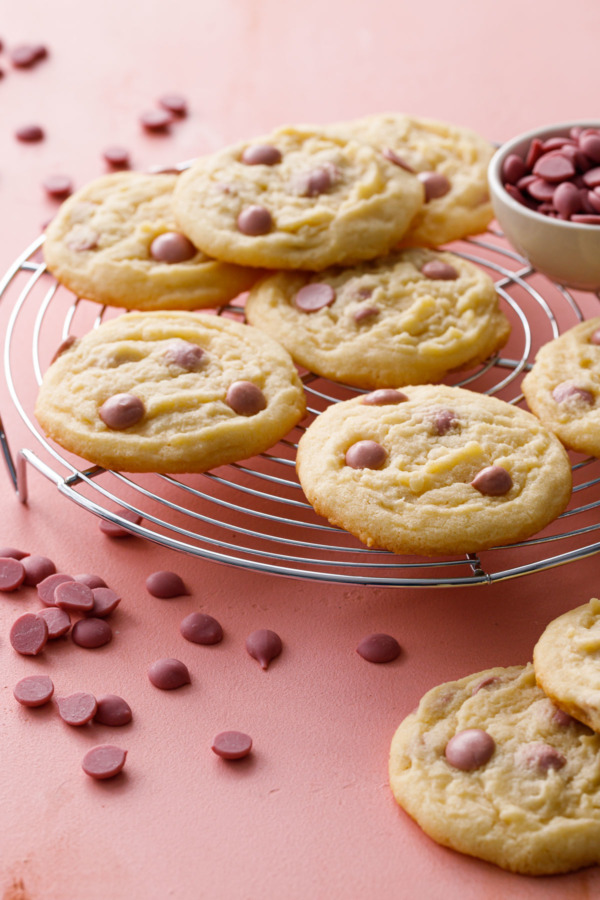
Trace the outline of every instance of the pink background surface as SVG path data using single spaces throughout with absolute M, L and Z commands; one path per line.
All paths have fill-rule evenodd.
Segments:
M 430 686 L 492 666 L 525 663 L 546 622 L 597 593 L 598 557 L 487 588 L 413 590 L 317 584 L 240 571 L 134 539 L 112 542 L 100 534 L 97 519 L 63 497 L 38 473 L 30 474 L 30 503 L 21 506 L 2 470 L 0 542 L 49 556 L 63 572 L 99 572 L 122 596 L 112 644 L 93 653 L 65 643 L 32 660 L 16 656 L 8 641 L 9 626 L 19 613 L 39 608 L 33 588 L 0 597 L 0 896 L 5 900 L 161 900 L 307 898 L 577 898 L 600 893 L 599 870 L 536 880 L 516 876 L 437 846 L 396 807 L 387 784 L 387 753 L 394 729 Z M 98 5 L 29 0 L 4 11 L 1 36 L 6 47 L 33 40 L 47 43 L 51 56 L 31 72 L 11 69 L 5 48 L 0 61 L 7 74 L 0 82 L 0 272 L 30 243 L 57 207 L 42 194 L 41 181 L 47 174 L 67 173 L 80 185 L 105 171 L 100 152 L 111 143 L 128 146 L 137 169 L 184 160 L 284 122 L 324 122 L 393 109 L 470 126 L 497 141 L 541 124 L 597 117 L 599 7 L 595 0 L 557 0 L 427 3 L 212 0 L 174 4 L 106 1 Z M 134 709 L 134 723 L 118 731 L 99 726 L 71 729 L 49 708 L 25 710 L 11 696 L 15 680 L 38 671 L 52 675 L 58 695 L 80 690 L 121 693 Z M 167 91 L 188 96 L 191 114 L 167 136 L 146 136 L 137 117 Z M 96 783 L 81 773 L 80 760 L 90 745 L 115 742 L 129 750 L 126 772 L 112 782 Z M 215 648 L 186 644 L 177 631 L 182 617 L 196 608 L 218 617 L 227 635 Z M 193 684 L 179 692 L 160 693 L 147 682 L 146 669 L 159 656 L 176 656 L 189 664 Z M 395 634 L 405 652 L 388 666 L 369 665 L 354 652 L 358 639 L 375 630 Z M 246 634 L 262 626 L 279 632 L 285 651 L 266 673 L 244 652 Z M 252 734 L 255 753 L 239 764 L 225 764 L 209 750 L 215 732 L 232 728 Z M 147 595 L 144 578 L 157 569 L 174 569 L 183 576 L 191 596 L 163 602 Z M 29 438 L 1 383 L 0 407 L 13 448 L 27 445 Z M 29 121 L 44 125 L 48 138 L 39 145 L 20 145 L 12 133 Z

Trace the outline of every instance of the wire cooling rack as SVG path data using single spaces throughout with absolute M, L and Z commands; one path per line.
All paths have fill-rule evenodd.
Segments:
M 353 396 L 357 391 L 305 372 L 303 378 L 310 413 L 300 426 L 265 454 L 200 475 L 180 476 L 126 474 L 86 465 L 44 437 L 34 417 L 32 400 L 56 348 L 71 335 L 78 336 L 123 311 L 79 299 L 57 283 L 45 267 L 40 255 L 42 236 L 17 259 L 0 282 L 0 310 L 7 315 L 3 360 L 8 397 L 26 427 L 26 443 L 14 453 L 0 419 L 0 443 L 10 478 L 21 501 L 27 502 L 27 472 L 30 466 L 55 484 L 61 494 L 105 520 L 126 526 L 133 533 L 167 547 L 234 567 L 322 582 L 403 587 L 459 586 L 487 584 L 536 572 L 587 557 L 600 551 L 600 460 L 572 456 L 574 489 L 569 508 L 553 523 L 531 540 L 460 557 L 426 558 L 400 556 L 364 547 L 358 540 L 317 516 L 306 500 L 295 475 L 295 454 L 299 436 L 308 423 L 330 404 Z M 494 395 L 510 403 L 523 404 L 520 383 L 539 346 L 586 318 L 600 313 L 597 294 L 585 294 L 576 299 L 569 291 L 545 279 L 508 245 L 501 234 L 493 230 L 480 237 L 453 244 L 449 249 L 482 267 L 494 279 L 502 307 L 512 324 L 511 338 L 504 349 L 485 364 L 447 379 L 447 383 Z M 243 300 L 213 313 L 244 321 Z M 139 525 L 128 522 L 126 510 L 142 517 Z

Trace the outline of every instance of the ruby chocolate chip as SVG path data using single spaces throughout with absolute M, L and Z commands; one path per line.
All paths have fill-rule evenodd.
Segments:
M 113 169 L 117 170 L 130 169 L 131 161 L 129 152 L 126 148 L 119 146 L 110 146 L 103 151 L 102 155 L 107 164 Z
M 493 496 L 500 496 L 506 494 L 513 487 L 513 482 L 511 477 L 507 470 L 499 466 L 493 465 L 484 468 L 477 474 L 470 485 L 484 495 Z
M 223 631 L 222 627 L 218 621 L 210 615 L 199 612 L 194 612 L 185 617 L 180 624 L 180 632 L 185 639 L 191 642 L 203 645 L 212 645 L 220 642 L 223 638 Z
M 382 155 L 389 161 L 398 166 L 410 172 L 414 172 L 414 169 L 398 154 L 391 148 L 384 148 L 382 151 Z
M 176 689 L 192 682 L 186 665 L 179 660 L 172 658 L 163 658 L 154 662 L 150 667 L 148 671 L 148 675 L 149 679 L 154 686 L 162 690 L 171 690 Z
M 102 405 L 99 410 L 99 415 L 103 422 L 110 428 L 114 430 L 124 430 L 138 423 L 143 417 L 145 413 L 145 408 L 141 399 L 134 395 L 126 393 L 119 393 L 107 399 Z
M 38 707 L 47 703 L 51 698 L 54 692 L 54 686 L 52 681 L 48 676 L 34 675 L 21 679 L 14 687 L 13 692 L 15 699 L 24 706 L 29 707 Z
M 75 581 L 85 584 L 92 589 L 103 587 L 107 587 L 107 584 L 101 576 L 94 574 L 79 574 L 74 576 Z
M 150 246 L 150 254 L 155 261 L 172 264 L 184 262 L 190 260 L 198 253 L 197 249 L 191 241 L 183 234 L 179 232 L 165 232 L 154 239 Z
M 15 68 L 30 68 L 36 65 L 48 56 L 48 50 L 45 45 L 38 43 L 32 44 L 21 44 L 14 47 L 10 52 L 10 61 Z
M 59 583 L 55 588 L 54 593 L 54 601 L 56 606 L 69 611 L 80 612 L 86 612 L 92 610 L 94 603 L 94 598 L 92 590 L 86 585 L 72 580 Z
M 61 174 L 47 176 L 43 182 L 43 187 L 48 196 L 54 199 L 61 200 L 66 199 L 73 191 L 73 183 L 70 177 Z
M 559 769 L 563 767 L 567 761 L 565 756 L 552 746 L 544 742 L 536 741 L 521 746 L 516 753 L 516 759 L 520 764 L 543 771 L 547 771 L 550 769 Z
M 377 663 L 385 663 L 393 661 L 399 657 L 401 653 L 401 649 L 398 642 L 394 637 L 387 634 L 380 633 L 376 633 L 367 636 L 360 641 L 356 649 L 357 653 L 364 659 L 370 662 Z
M 297 176 L 294 183 L 294 192 L 300 196 L 307 197 L 316 197 L 330 190 L 337 181 L 339 177 L 339 170 L 332 164 L 325 164 L 307 172 L 302 173 Z
M 486 731 L 476 728 L 470 728 L 455 734 L 446 745 L 445 752 L 445 757 L 450 765 L 463 771 L 468 771 L 476 769 L 488 762 L 495 750 L 495 743 L 492 737 Z
M 26 557 L 30 555 L 27 551 L 23 551 L 19 549 L 9 546 L 5 546 L 0 548 L 0 558 L 11 558 L 21 560 Z
M 246 640 L 246 649 L 250 656 L 258 661 L 262 669 L 266 670 L 271 662 L 282 653 L 283 646 L 282 641 L 278 634 L 271 630 L 267 629 L 258 629 L 250 634 Z
M 432 424 L 435 432 L 441 436 L 445 434 L 450 430 L 458 423 L 458 419 L 454 411 L 444 408 L 435 412 L 432 417 Z
M 433 280 L 456 280 L 459 275 L 458 271 L 451 265 L 441 260 L 430 260 L 423 265 L 420 272 L 426 277 Z
M 128 752 L 114 745 L 100 745 L 88 751 L 85 755 L 82 762 L 82 768 L 87 775 L 97 780 L 105 780 L 116 776 L 123 770 Z
M 215 754 L 224 759 L 231 760 L 240 759 L 246 757 L 251 752 L 252 746 L 252 738 L 248 735 L 244 733 L 236 731 L 225 731 L 216 735 L 212 743 L 211 748 Z
M 23 564 L 18 560 L 11 557 L 0 557 L 0 592 L 12 592 L 21 586 L 25 579 L 25 569 Z
M 172 113 L 165 109 L 151 109 L 142 113 L 139 120 L 144 130 L 150 133 L 164 133 L 168 131 L 173 120 Z
M 113 727 L 121 727 L 132 721 L 132 711 L 128 703 L 122 698 L 116 695 L 110 694 L 97 699 L 97 709 L 93 719 L 96 723 Z
M 553 399 L 558 403 L 572 402 L 590 405 L 594 404 L 594 396 L 590 391 L 568 382 L 565 382 L 558 385 L 552 392 Z
M 380 314 L 380 309 L 375 306 L 363 306 L 354 312 L 353 317 L 354 321 L 358 324 L 376 317 Z
M 96 649 L 109 643 L 112 639 L 113 633 L 109 624 L 103 619 L 90 617 L 82 619 L 75 623 L 72 630 L 71 635 L 73 642 L 79 646 L 86 649 Z
M 441 173 L 437 172 L 418 172 L 417 177 L 423 185 L 425 192 L 425 203 L 444 196 L 451 190 L 451 184 L 447 177 Z
M 187 99 L 182 95 L 178 93 L 168 93 L 161 96 L 158 100 L 159 105 L 170 113 L 179 117 L 183 117 L 187 115 L 188 109 Z
M 204 364 L 206 360 L 206 355 L 203 349 L 196 344 L 182 339 L 173 339 L 163 354 L 163 361 L 168 365 L 175 365 L 187 371 L 198 371 Z
M 121 524 L 102 519 L 99 523 L 99 528 L 103 533 L 112 538 L 125 538 L 134 536 L 132 532 Z M 120 517 L 129 521 L 133 524 L 138 524 L 142 521 L 142 517 L 137 513 L 132 510 L 126 509 L 116 511 Z
M 261 236 L 269 233 L 273 226 L 273 220 L 271 214 L 266 208 L 256 205 L 252 205 L 242 210 L 237 219 L 237 226 L 239 231 L 248 236 Z
M 357 469 L 367 468 L 372 469 L 378 469 L 382 467 L 387 459 L 388 454 L 384 447 L 380 444 L 374 441 L 368 440 L 362 440 L 350 446 L 345 456 L 345 463 L 352 468 Z
M 119 604 L 121 599 L 117 593 L 110 588 L 101 586 L 96 588 L 92 588 L 92 592 L 94 600 L 92 608 L 89 611 L 89 615 L 96 618 L 104 618 L 112 614 Z
M 272 166 L 281 163 L 282 155 L 278 148 L 271 145 L 260 144 L 250 146 L 245 148 L 241 157 L 241 162 L 247 165 L 263 165 Z
M 163 599 L 166 599 L 189 594 L 182 579 L 178 574 L 170 571 L 157 571 L 148 576 L 146 580 L 146 589 L 152 596 Z
M 47 577 L 37 584 L 37 591 L 39 598 L 44 605 L 48 607 L 55 607 L 56 604 L 55 593 L 56 588 L 61 584 L 74 581 L 72 577 L 66 574 L 56 573 Z
M 30 586 L 36 586 L 43 580 L 50 575 L 56 573 L 56 567 L 53 561 L 44 556 L 36 555 L 30 555 L 21 561 L 25 569 L 25 577 L 24 584 Z
M 328 284 L 320 282 L 313 282 L 302 286 L 294 296 L 293 301 L 296 308 L 307 313 L 315 312 L 330 305 L 335 301 L 336 297 L 334 289 Z
M 45 136 L 44 130 L 41 126 L 34 124 L 27 124 L 19 127 L 15 132 L 15 138 L 21 142 L 26 143 L 33 143 L 42 141 Z
M 364 395 L 361 399 L 361 404 L 368 405 L 380 406 L 384 405 L 397 404 L 408 400 L 408 396 L 402 392 L 391 388 L 385 388 L 376 390 Z
M 232 383 L 227 391 L 226 398 L 226 402 L 232 410 L 240 415 L 249 416 L 255 415 L 267 407 L 267 401 L 261 389 L 253 383 L 248 381 L 238 381 Z
M 26 613 L 17 619 L 13 624 L 11 628 L 9 637 L 11 645 L 15 651 L 22 655 L 34 656 L 43 651 L 48 639 L 48 628 L 44 620 L 36 615 L 31 613 Z
M 71 619 L 67 612 L 57 607 L 48 607 L 37 613 L 38 617 L 43 618 L 46 623 L 48 630 L 48 640 L 54 640 L 68 633 L 71 627 Z
M 97 702 L 94 696 L 87 692 L 77 692 L 71 695 L 57 699 L 58 712 L 62 719 L 68 724 L 77 727 L 83 726 L 92 720 L 96 712 L 97 706 Z

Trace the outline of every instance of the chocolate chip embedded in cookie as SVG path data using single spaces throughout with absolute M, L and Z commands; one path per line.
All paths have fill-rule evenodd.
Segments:
M 98 465 L 129 471 L 200 472 L 265 451 L 285 435 L 305 414 L 305 395 L 290 356 L 276 341 L 259 331 L 220 316 L 179 312 L 131 313 L 106 322 L 64 351 L 45 373 L 36 405 L 36 415 L 45 432 L 64 448 Z
M 370 545 L 397 553 L 427 555 L 466 553 L 525 539 L 543 528 L 564 510 L 571 494 L 571 470 L 567 454 L 558 440 L 531 414 L 499 399 L 444 385 L 422 385 L 375 392 L 330 406 L 313 421 L 299 441 L 297 460 L 298 476 L 307 498 L 317 512 Z
M 438 843 L 512 871 L 530 875 L 547 875 L 570 871 L 600 862 L 600 737 L 570 717 L 557 716 L 558 709 L 536 684 L 532 665 L 490 669 L 431 689 L 422 699 L 417 710 L 406 717 L 397 730 L 391 745 L 389 768 L 391 789 L 398 804 Z
M 230 146 L 212 155 L 199 158 L 191 168 L 180 176 L 175 192 L 174 212 L 182 230 L 207 254 L 232 263 L 276 269 L 320 270 L 330 265 L 347 265 L 388 253 L 403 236 L 424 203 L 425 190 L 417 176 L 393 164 L 379 150 L 359 141 L 345 139 L 312 127 L 281 127 L 270 135 Z
M 147 174 L 132 172 L 118 172 L 96 179 L 71 196 L 61 207 L 47 229 L 43 250 L 46 263 L 57 279 L 78 295 L 104 304 L 140 310 L 167 309 L 193 309 L 224 304 L 252 285 L 257 277 L 257 271 L 218 262 L 200 251 L 178 227 L 172 211 L 172 198 L 177 176 L 170 174 Z
M 246 304 L 247 320 L 281 342 L 300 365 L 319 375 L 362 388 L 376 388 L 439 381 L 451 370 L 473 366 L 485 360 L 507 341 L 511 325 L 501 309 L 493 281 L 482 269 L 452 253 L 414 247 L 350 268 L 332 268 L 313 274 L 298 272 L 278 272 L 259 281 L 251 291 Z

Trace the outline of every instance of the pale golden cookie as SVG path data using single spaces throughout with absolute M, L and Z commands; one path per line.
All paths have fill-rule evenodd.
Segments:
M 521 874 L 548 875 L 574 870 L 600 862 L 600 737 L 558 710 L 536 684 L 532 665 L 490 669 L 434 688 L 423 697 L 417 710 L 403 721 L 392 740 L 389 769 L 391 789 L 398 803 L 438 843 Z
M 569 611 L 550 622 L 535 646 L 533 660 L 538 684 L 559 707 L 596 731 L 600 731 L 600 600 L 593 598 L 588 603 Z
M 542 422 L 558 436 L 565 446 L 576 451 L 594 456 L 600 456 L 600 316 L 582 322 L 540 348 L 532 368 L 522 381 L 522 389 L 529 406 Z
M 222 317 L 206 314 L 157 312 L 128 314 L 102 324 L 63 352 L 44 375 L 35 411 L 43 430 L 61 446 L 102 467 L 140 472 L 200 472 L 263 452 L 278 441 L 301 419 L 305 410 L 304 391 L 290 357 L 280 345 L 256 329 Z
M 108 305 L 143 310 L 168 309 L 193 309 L 222 305 L 250 287 L 258 276 L 254 270 L 226 264 L 212 259 L 192 245 L 176 223 L 172 211 L 172 198 L 178 176 L 171 174 L 151 174 L 122 172 L 105 175 L 91 182 L 65 201 L 46 230 L 43 252 L 48 269 L 76 295 Z
M 405 164 L 428 184 L 428 192 L 433 194 L 415 218 L 403 242 L 404 245 L 438 245 L 484 231 L 494 217 L 488 190 L 487 169 L 495 148 L 488 142 L 470 129 L 425 118 L 392 113 L 382 113 L 331 126 L 333 133 L 365 141 L 382 150 L 391 158 L 396 158 L 399 165 Z
M 321 376 L 363 388 L 371 388 L 440 381 L 450 370 L 474 365 L 484 360 L 505 343 L 510 331 L 509 322 L 500 310 L 494 283 L 481 269 L 454 254 L 415 247 L 353 268 L 329 269 L 314 275 L 280 272 L 264 279 L 252 289 L 245 307 L 248 321 L 280 341 L 300 365 Z
M 311 126 L 281 127 L 269 135 L 237 144 L 199 160 L 179 178 L 175 194 L 175 213 L 180 226 L 196 245 L 217 258 L 242 265 L 272 268 L 320 270 L 330 265 L 351 264 L 387 253 L 403 236 L 423 204 L 424 189 L 416 177 L 389 162 L 377 149 L 354 140 L 347 141 Z
M 543 528 L 565 509 L 571 493 L 571 470 L 567 455 L 559 441 L 531 414 L 498 399 L 459 388 L 423 385 L 403 387 L 398 391 L 384 389 L 332 405 L 315 419 L 298 442 L 297 472 L 307 498 L 317 512 L 361 539 L 365 544 L 403 554 L 432 555 L 466 553 L 525 539 Z

